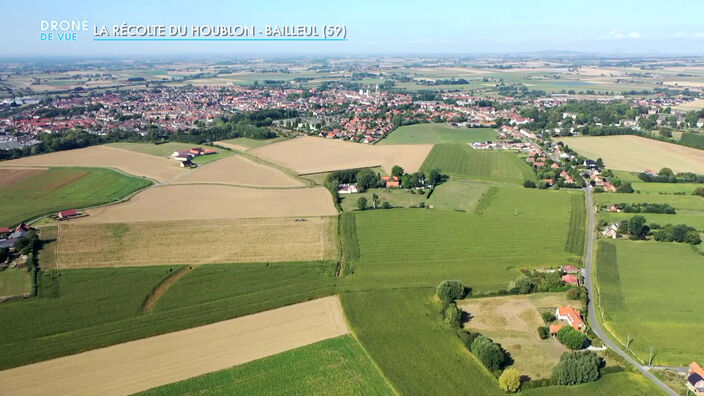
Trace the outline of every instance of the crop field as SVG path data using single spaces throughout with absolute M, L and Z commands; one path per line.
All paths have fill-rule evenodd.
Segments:
M 683 366 L 694 360 L 704 360 L 700 339 L 692 336 L 701 330 L 702 305 L 694 303 L 701 290 L 700 280 L 704 273 L 704 268 L 699 264 L 703 259 L 688 245 L 683 244 L 618 240 L 609 242 L 599 241 L 596 273 L 599 286 L 600 300 L 608 329 L 623 343 L 631 336 L 630 350 L 643 361 L 647 361 L 651 346 L 655 349 L 654 364 Z
M 316 343 L 228 369 L 157 388 L 141 393 L 142 396 L 183 394 L 246 395 L 260 394 L 279 395 L 309 395 L 314 394 L 337 395 L 359 394 L 394 395 L 393 391 L 375 367 L 356 340 L 350 334 Z
M 354 274 L 345 277 L 345 286 L 351 288 L 423 286 L 432 288 L 443 279 L 465 279 L 477 291 L 504 289 L 510 280 L 518 276 L 520 268 L 552 267 L 579 260 L 579 257 L 565 251 L 570 227 L 571 196 L 576 193 L 564 191 L 542 191 L 508 187 L 494 187 L 491 194 L 487 193 L 473 213 L 424 209 L 399 209 L 356 212 L 356 228 L 360 254 Z
M 150 178 L 162 182 L 168 181 L 189 171 L 180 167 L 176 161 L 165 158 L 160 158 L 156 156 L 118 148 L 107 145 L 102 145 L 73 150 L 61 151 L 0 162 L 0 168 L 11 167 L 102 167 L 118 169 L 131 175 Z
M 218 150 L 217 148 L 210 146 L 176 142 L 169 142 L 160 144 L 142 143 L 119 142 L 117 143 L 111 143 L 106 146 L 132 151 L 162 157 L 170 157 L 173 152 L 189 149 L 195 147 L 200 147 Z
M 280 140 L 282 140 L 278 138 L 268 139 L 254 139 L 242 137 L 240 138 L 236 138 L 220 141 L 215 142 L 215 144 L 230 148 L 234 150 L 242 151 L 246 151 L 254 148 L 263 146 Z
M 584 253 L 586 233 L 585 229 L 587 224 L 586 215 L 586 208 L 584 196 L 582 195 L 573 194 L 570 199 L 571 208 L 570 211 L 571 216 L 570 225 L 566 247 L 567 252 L 580 256 Z
M 490 185 L 482 183 L 460 180 L 452 180 L 438 185 L 426 203 L 429 208 L 445 210 L 451 210 L 472 212 L 482 197 L 489 189 Z
M 681 135 L 680 140 L 681 143 L 693 148 L 704 149 L 704 134 L 698 133 L 692 133 L 686 132 Z
M 280 307 L 333 294 L 336 287 L 336 262 L 302 262 L 221 264 L 206 265 L 195 268 L 177 282 L 158 300 L 150 313 L 143 313 L 143 305 L 156 286 L 181 267 L 174 266 L 84 269 L 43 272 L 40 277 L 39 298 L 0 304 L 0 331 L 14 336 L 0 339 L 0 369 L 8 368 L 142 338 L 203 325 Z
M 31 274 L 24 268 L 13 269 L 9 268 L 4 270 L 0 271 L 0 297 L 15 296 L 26 294 L 31 292 L 32 288 L 32 283 Z
M 11 226 L 25 220 L 65 209 L 85 207 L 102 204 L 118 200 L 150 184 L 148 180 L 130 177 L 108 169 L 86 168 L 54 168 L 32 174 L 0 187 L 0 226 Z
M 146 221 L 192 220 L 206 220 L 226 218 L 286 217 L 293 216 L 328 216 L 337 214 L 329 191 L 322 187 L 294 189 L 259 189 L 220 185 L 171 185 L 151 188 L 136 195 L 127 202 L 88 210 L 89 216 L 72 221 L 79 223 L 128 223 Z
M 531 379 L 550 378 L 552 368 L 559 360 L 561 355 L 568 350 L 557 339 L 551 338 L 544 340 L 540 339 L 536 330 L 540 326 L 545 326 L 545 322 L 541 318 L 539 309 L 553 309 L 559 306 L 571 305 L 580 310 L 580 304 L 575 304 L 576 301 L 568 300 L 563 293 L 541 293 L 521 296 L 509 296 L 467 299 L 458 302 L 459 307 L 470 315 L 470 320 L 463 326 L 468 329 L 485 335 L 501 345 L 510 353 L 514 362 L 511 366 L 523 374 L 528 375 Z
M 390 134 L 378 143 L 382 145 L 389 144 L 408 144 L 463 143 L 494 141 L 498 138 L 495 128 L 461 128 L 448 126 L 444 124 L 428 123 L 422 123 L 420 124 L 402 126 L 396 129 Z
M 76 268 L 130 266 L 287 261 L 302 261 L 336 259 L 338 255 L 337 230 L 337 217 L 310 217 L 303 221 L 296 221 L 292 218 L 218 219 L 202 222 L 196 222 L 186 225 L 188 237 L 184 237 L 184 225 L 182 221 L 89 224 L 69 222 L 59 223 L 58 240 L 45 246 L 47 251 L 54 251 L 54 262 L 42 262 L 45 267 L 65 269 Z
M 2 188 L 27 177 L 43 172 L 47 169 L 44 168 L 30 168 L 22 169 L 4 168 L 0 168 L 0 188 Z
M 631 135 L 612 136 L 578 137 L 559 138 L 558 139 L 585 157 L 594 159 L 601 157 L 608 168 L 628 171 L 641 172 L 647 169 L 658 170 L 664 167 L 670 168 L 676 172 L 691 172 L 700 173 L 704 167 L 704 151 L 678 145 Z
M 677 110 L 686 111 L 694 111 L 704 109 L 704 99 L 696 99 L 694 100 L 689 102 L 683 103 L 673 107 L 673 109 Z
M 88 394 L 117 395 L 129 394 L 230 367 L 345 334 L 349 333 L 338 299 L 333 296 L 190 329 L 157 336 L 0 372 L 0 380 L 5 394 L 71 394 L 78 389 Z M 38 371 L 41 375 L 41 381 L 32 381 Z
M 365 145 L 333 139 L 306 136 L 280 142 L 253 149 L 250 153 L 267 160 L 293 170 L 300 174 L 325 172 L 334 170 L 381 166 L 389 173 L 394 165 L 400 165 L 407 172 L 414 172 L 418 170 L 425 159 L 432 146 L 427 144 L 403 145 Z
M 242 156 L 238 155 L 232 155 L 228 157 L 206 165 L 202 165 L 188 173 L 184 173 L 184 175 L 173 180 L 174 183 L 183 183 L 185 184 L 200 183 L 231 184 L 236 185 L 265 187 L 300 187 L 304 184 L 275 168 L 260 164 Z
M 508 183 L 521 184 L 526 180 L 535 180 L 536 176 L 532 169 L 519 157 L 514 153 L 502 151 L 477 151 L 468 145 L 454 144 L 437 144 L 433 148 L 421 168 L 427 170 L 435 167 L 439 168 L 445 173 L 455 177 L 472 179 L 487 180 Z

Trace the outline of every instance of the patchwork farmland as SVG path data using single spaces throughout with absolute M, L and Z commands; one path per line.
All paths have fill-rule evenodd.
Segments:
M 426 123 L 403 126 L 396 129 L 390 134 L 378 143 L 382 145 L 393 144 L 425 144 L 448 143 L 469 143 L 476 142 L 495 141 L 497 138 L 496 130 L 491 128 L 461 128 L 448 126 L 444 124 Z

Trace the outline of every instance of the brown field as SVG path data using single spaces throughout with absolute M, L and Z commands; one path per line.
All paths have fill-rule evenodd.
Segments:
M 592 159 L 600 157 L 604 160 L 606 167 L 613 169 L 620 170 L 641 172 L 647 169 L 658 170 L 666 166 L 677 172 L 687 172 L 704 173 L 704 150 L 691 148 L 631 135 L 621 135 L 619 136 L 578 137 L 562 138 L 558 139 L 569 146 L 580 154 Z
M 198 222 L 169 221 L 159 222 L 89 224 L 70 221 L 58 224 L 58 240 L 47 245 L 46 250 L 54 252 L 50 257 L 41 256 L 42 264 L 52 268 L 71 268 L 222 263 L 293 261 L 336 259 L 338 254 L 337 231 L 337 217 L 310 217 L 303 221 L 297 221 L 293 218 L 221 219 Z
M 465 324 L 465 328 L 480 332 L 500 344 L 509 352 L 514 360 L 512 367 L 516 368 L 521 374 L 529 376 L 533 379 L 549 377 L 553 366 L 558 362 L 561 354 L 568 350 L 555 339 L 540 340 L 536 327 L 545 326 L 538 309 L 543 308 L 554 308 L 561 305 L 574 305 L 575 301 L 567 300 L 562 293 L 541 293 L 529 295 L 469 299 L 457 302 L 461 309 L 470 314 L 471 319 Z
M 3 187 L 25 178 L 44 171 L 48 168 L 38 168 L 12 169 L 8 168 L 4 169 L 0 168 L 0 187 Z
M 695 100 L 677 105 L 672 108 L 676 110 L 687 111 L 699 110 L 704 109 L 704 99 L 695 99 Z
M 172 180 L 175 183 L 219 183 L 252 186 L 269 187 L 299 187 L 305 185 L 301 182 L 296 180 L 277 169 L 256 163 L 239 155 L 234 155 L 223 159 L 202 165 L 192 171 Z
M 198 221 L 217 219 L 285 217 L 296 216 L 329 216 L 337 214 L 329 191 L 324 188 L 278 189 L 258 189 L 221 185 L 169 185 L 150 188 L 141 192 L 126 202 L 86 210 L 87 217 L 71 220 L 77 223 L 127 223 L 149 221 L 189 220 Z M 185 229 L 189 225 L 184 223 Z
M 238 151 L 246 151 L 250 148 L 240 144 L 235 144 L 223 141 L 216 141 L 215 144 L 232 149 Z
M 135 341 L 20 367 L 0 372 L 0 385 L 3 395 L 67 395 L 71 394 L 114 395 L 130 394 L 230 367 L 345 334 L 349 332 L 337 296 L 332 296 L 217 323 Z
M 102 145 L 66 151 L 62 151 L 0 162 L 0 167 L 43 166 L 103 167 L 114 168 L 133 175 L 147 177 L 162 182 L 168 181 L 190 170 L 180 168 L 176 161 L 147 154 Z
M 367 145 L 332 139 L 305 136 L 298 138 L 275 143 L 249 151 L 251 153 L 264 159 L 294 170 L 300 174 L 325 172 L 335 170 L 366 167 L 382 166 L 388 173 L 394 165 L 399 165 L 409 172 L 414 172 L 419 169 L 432 147 L 430 144 L 400 145 Z

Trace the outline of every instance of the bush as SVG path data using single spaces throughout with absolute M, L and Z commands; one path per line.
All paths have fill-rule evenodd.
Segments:
M 488 338 L 480 334 L 473 342 L 471 348 L 472 353 L 491 371 L 500 370 L 505 360 L 505 355 L 502 349 Z
M 582 349 L 584 346 L 587 338 L 584 334 L 577 330 L 569 326 L 563 326 L 557 333 L 557 337 L 559 341 L 570 349 L 575 350 Z
M 530 180 L 526 180 L 524 183 L 524 187 L 529 188 L 536 188 L 536 183 L 534 181 Z
M 586 287 L 582 286 L 580 287 L 574 287 L 568 290 L 566 297 L 571 300 L 586 300 L 587 296 L 587 292 Z
M 443 301 L 452 301 L 457 299 L 461 299 L 465 294 L 465 288 L 460 280 L 443 280 L 436 288 L 436 295 Z
M 367 199 L 364 197 L 359 197 L 357 201 L 357 206 L 359 210 L 365 210 L 367 207 Z
M 545 326 L 539 326 L 537 329 L 540 339 L 547 339 L 549 336 L 549 328 Z
M 502 390 L 512 393 L 517 391 L 520 387 L 521 383 L 521 374 L 516 369 L 512 368 L 507 368 L 503 372 L 499 378 L 499 384 Z
M 556 320 L 556 318 L 553 312 L 551 311 L 543 311 L 545 312 L 541 312 L 541 316 L 545 323 L 550 323 Z
M 693 195 L 697 195 L 704 198 L 704 187 L 698 187 L 694 190 Z
M 471 346 L 474 341 L 480 334 L 475 332 L 467 331 L 468 330 L 459 329 L 457 332 L 459 338 L 461 339 L 468 350 L 471 350 Z
M 535 286 L 533 282 L 527 275 L 521 275 L 509 284 L 509 289 L 514 290 L 519 294 L 529 294 L 534 290 Z
M 558 364 L 553 368 L 552 377 L 561 385 L 573 385 L 595 381 L 599 378 L 602 365 L 602 360 L 594 352 L 588 351 L 580 352 L 564 352 Z
M 388 201 L 384 201 L 381 206 L 382 209 L 390 209 L 392 207 L 390 202 Z
M 461 320 L 462 312 L 454 301 L 446 305 L 443 312 L 443 317 L 444 321 L 454 328 L 459 328 L 461 324 Z

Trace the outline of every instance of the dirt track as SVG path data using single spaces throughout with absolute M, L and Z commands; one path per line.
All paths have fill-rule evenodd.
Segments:
M 102 223 L 183 220 L 199 221 L 226 218 L 253 218 L 303 216 L 328 216 L 337 214 L 329 192 L 324 188 L 278 189 L 255 189 L 221 185 L 171 185 L 148 189 L 136 195 L 127 202 L 86 210 L 89 216 L 70 221 L 80 223 Z
M 44 171 L 48 168 L 26 168 L 12 169 L 8 168 L 6 169 L 0 169 L 0 187 L 3 187 L 25 178 Z
M 190 170 L 180 168 L 176 161 L 147 154 L 102 145 L 73 150 L 61 151 L 0 162 L 0 167 L 39 166 L 68 166 L 91 167 L 111 167 L 136 176 L 144 176 L 161 182 L 165 182 L 182 175 Z
M 250 160 L 239 155 L 235 155 L 210 163 L 201 166 L 184 175 L 173 180 L 174 183 L 222 183 L 240 185 L 268 187 L 290 187 L 303 186 L 303 184 L 275 168 L 258 164 Z
M 140 340 L 16 368 L 0 372 L 0 389 L 4 395 L 26 395 L 30 394 L 61 395 L 77 394 L 96 395 L 121 395 L 133 393 L 215 371 L 227 368 L 288 350 L 349 333 L 338 298 L 332 296 L 209 325 Z
M 250 150 L 249 152 L 262 158 L 294 170 L 300 174 L 315 173 L 344 169 L 377 166 L 381 166 L 389 173 L 394 165 L 399 165 L 409 172 L 414 172 L 419 169 L 432 147 L 430 144 L 402 145 L 369 145 L 347 142 L 339 140 L 305 136 L 271 144 Z

